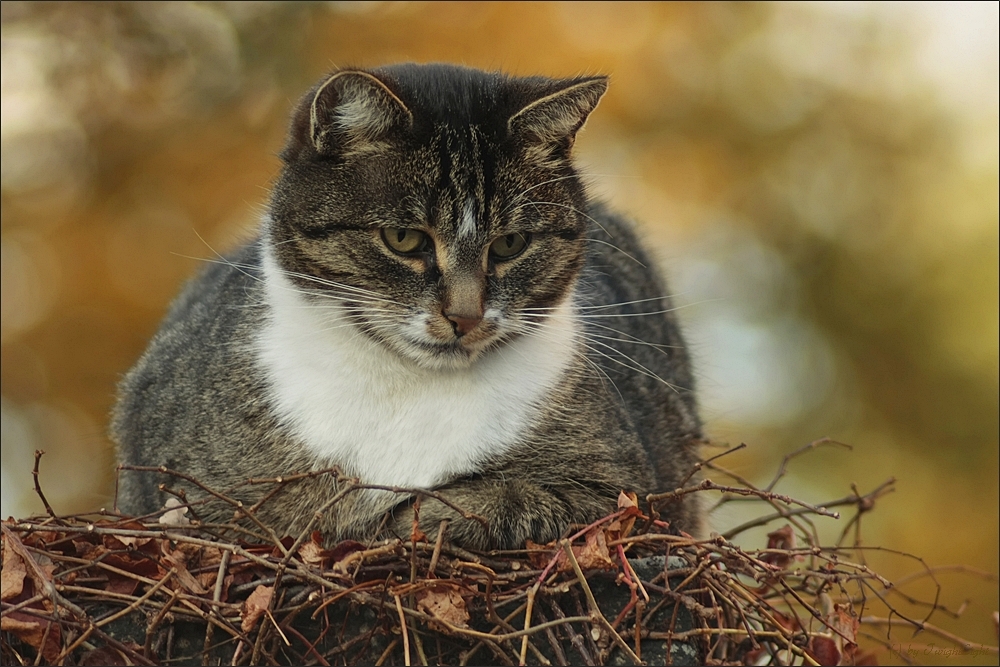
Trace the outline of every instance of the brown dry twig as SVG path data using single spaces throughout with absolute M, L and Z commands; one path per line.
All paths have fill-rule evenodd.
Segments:
M 556 542 L 513 552 L 472 553 L 447 543 L 445 522 L 431 541 L 416 529 L 406 538 L 368 544 L 325 545 L 312 531 L 315 520 L 295 536 L 261 521 L 255 514 L 275 493 L 266 489 L 256 504 L 245 507 L 228 491 L 179 475 L 211 496 L 232 504 L 259 529 L 259 536 L 218 526 L 221 535 L 243 535 L 249 542 L 206 537 L 196 526 L 165 526 L 108 513 L 94 517 L 46 517 L 4 523 L 3 656 L 16 663 L 75 663 L 126 659 L 132 663 L 277 664 L 466 664 L 483 648 L 496 663 L 599 664 L 617 656 L 631 662 L 662 662 L 680 650 L 699 663 L 813 664 L 859 658 L 859 641 L 881 652 L 895 649 L 879 635 L 904 624 L 963 648 L 996 651 L 984 642 L 970 642 L 929 622 L 940 602 L 891 598 L 892 583 L 864 564 L 864 553 L 877 547 L 819 545 L 806 522 L 817 516 L 832 516 L 831 507 L 855 508 L 853 521 L 892 489 L 892 482 L 816 506 L 772 491 L 789 460 L 824 443 L 818 441 L 786 457 L 768 487 L 718 485 L 711 481 L 649 498 L 653 504 L 693 493 L 720 492 L 756 500 L 767 512 L 719 536 L 704 540 L 671 533 L 666 525 L 633 509 L 620 509 Z M 338 476 L 338 491 L 313 515 L 316 520 L 349 493 L 365 488 L 440 500 L 465 519 L 485 521 L 430 491 L 359 484 L 332 469 L 245 482 L 276 487 L 319 473 Z M 753 550 L 729 541 L 743 531 L 782 519 L 793 523 Z M 907 554 L 921 568 L 900 583 L 940 572 Z M 910 618 L 913 605 L 931 609 L 923 618 Z M 636 516 L 636 528 L 623 528 L 622 516 Z M 184 634 L 187 627 L 201 632 L 196 638 Z M 795 534 L 809 546 L 795 547 Z M 712 458 L 704 466 L 718 470 Z
M 39 472 L 40 458 L 46 453 L 42 450 L 35 450 L 34 455 L 34 464 L 32 472 L 34 489 L 41 501 L 48 515 L 53 519 L 58 521 L 56 514 L 42 491 L 39 480 Z

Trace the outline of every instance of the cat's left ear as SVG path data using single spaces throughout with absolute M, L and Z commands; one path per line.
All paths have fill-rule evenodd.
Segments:
M 577 134 L 606 91 L 608 84 L 608 78 L 603 76 L 563 80 L 563 85 L 555 90 L 548 89 L 544 95 L 532 101 L 515 113 L 508 121 L 508 129 L 513 136 L 520 137 L 530 142 L 553 146 L 561 145 L 571 147 Z
M 291 160 L 303 154 L 303 149 L 308 153 L 328 156 L 363 150 L 383 145 L 394 136 L 412 127 L 412 114 L 403 101 L 382 81 L 371 73 L 359 70 L 344 70 L 334 74 L 304 98 L 293 120 L 291 139 L 283 155 L 286 160 Z

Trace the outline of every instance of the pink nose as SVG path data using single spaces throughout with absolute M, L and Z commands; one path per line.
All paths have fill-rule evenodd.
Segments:
M 482 320 L 482 316 L 469 316 L 465 314 L 449 313 L 445 312 L 445 317 L 452 322 L 453 328 L 457 337 L 461 337 L 467 334 L 477 327 Z

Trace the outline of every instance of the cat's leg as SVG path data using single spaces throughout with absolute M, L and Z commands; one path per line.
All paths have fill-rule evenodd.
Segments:
M 619 490 L 630 490 L 604 480 L 597 483 L 592 480 L 564 479 L 557 483 L 543 483 L 510 471 L 505 474 L 494 472 L 438 489 L 434 492 L 449 502 L 450 506 L 431 496 L 422 496 L 419 509 L 419 527 L 431 539 L 435 538 L 442 520 L 449 520 L 445 536 L 452 542 L 472 549 L 521 548 L 527 538 L 542 544 L 557 539 L 573 524 L 587 524 L 615 511 Z M 390 533 L 405 539 L 410 536 L 415 505 L 411 503 L 394 508 L 389 526 Z

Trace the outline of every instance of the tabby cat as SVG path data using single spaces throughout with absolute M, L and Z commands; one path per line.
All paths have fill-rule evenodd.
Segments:
M 486 522 L 465 517 L 437 499 L 422 497 L 418 521 L 430 536 L 449 518 L 448 539 L 471 548 L 507 548 L 557 538 L 572 524 L 587 523 L 612 511 L 620 491 L 648 492 L 674 488 L 692 473 L 701 436 L 688 358 L 661 278 L 628 221 L 590 200 L 570 157 L 575 137 L 607 89 L 606 77 L 520 78 L 449 65 L 400 64 L 370 70 L 344 69 L 327 76 L 302 99 L 293 117 L 279 177 L 258 238 L 202 271 L 179 296 L 150 346 L 122 383 L 111 429 L 122 463 L 167 466 L 222 490 L 258 478 L 338 466 L 345 476 L 319 475 L 288 483 L 257 511 L 258 518 L 284 534 L 297 534 L 326 503 L 317 527 L 331 540 L 410 534 L 414 495 L 374 489 L 356 490 L 329 504 L 349 475 L 369 484 L 429 489 Z M 189 500 L 205 498 L 198 487 L 154 473 L 121 472 L 119 506 L 130 513 L 153 513 L 165 504 L 160 482 L 185 489 Z M 691 499 L 665 508 L 675 528 L 697 531 L 701 515 Z M 233 507 L 214 499 L 196 509 L 203 521 L 231 521 Z M 247 506 L 257 502 L 267 488 L 245 484 L 232 493 Z

